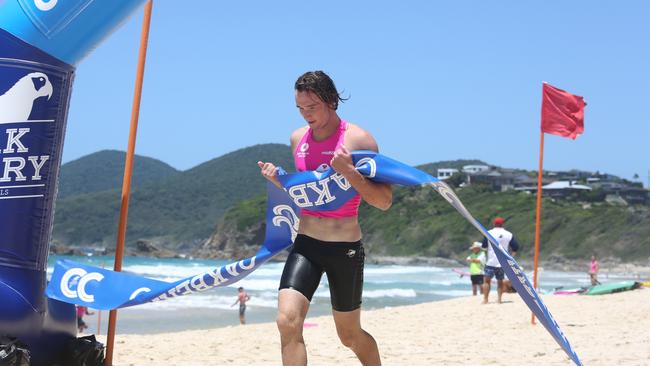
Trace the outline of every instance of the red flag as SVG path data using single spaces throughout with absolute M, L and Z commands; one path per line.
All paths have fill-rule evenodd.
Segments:
M 586 104 L 581 96 L 574 95 L 545 83 L 543 85 L 543 91 L 541 125 L 542 132 L 574 139 L 584 131 L 584 108 Z

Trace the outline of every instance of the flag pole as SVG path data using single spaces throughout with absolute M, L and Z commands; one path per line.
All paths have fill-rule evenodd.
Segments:
M 131 121 L 127 153 L 125 160 L 125 165 L 121 199 L 121 206 L 117 237 L 114 268 L 114 271 L 119 272 L 121 271 L 125 240 L 128 211 L 134 155 L 138 123 L 146 57 L 150 25 L 153 0 L 149 0 L 146 4 L 144 10 L 144 16 L 142 25 L 139 55 L 132 107 Z M 109 314 L 106 355 L 104 366 L 112 366 L 117 310 L 111 310 Z
M 534 261 L 533 284 L 536 291 L 538 287 L 537 277 L 538 271 L 539 246 L 540 240 L 541 209 L 542 197 L 543 192 L 542 188 L 543 174 L 543 163 L 544 141 L 544 132 L 540 130 L 540 146 L 539 163 L 538 176 L 537 189 L 536 212 L 535 234 L 534 251 Z M 534 313 L 531 313 L 531 324 L 535 324 L 535 317 Z

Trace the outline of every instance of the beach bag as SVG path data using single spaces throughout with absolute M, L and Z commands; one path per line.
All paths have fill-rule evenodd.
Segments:
M 14 338 L 1 337 L 0 340 L 0 366 L 30 366 L 30 353 L 26 345 Z
M 65 360 L 65 366 L 103 366 L 104 362 L 104 345 L 96 340 L 94 335 L 86 336 L 72 339 L 67 345 L 67 350 Z

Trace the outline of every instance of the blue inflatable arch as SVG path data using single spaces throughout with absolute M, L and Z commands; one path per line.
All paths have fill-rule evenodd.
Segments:
M 32 365 L 48 364 L 57 358 L 64 343 L 76 335 L 76 320 L 74 306 L 44 297 L 47 262 L 64 135 L 75 66 L 146 0 L 5 0 L 0 2 L 0 297 L 0 335 L 17 337 L 28 344 L 32 352 Z

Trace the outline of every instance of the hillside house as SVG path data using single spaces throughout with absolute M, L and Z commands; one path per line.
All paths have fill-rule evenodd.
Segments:
M 437 178 L 441 180 L 445 180 L 449 178 L 453 175 L 459 172 L 459 170 L 458 169 L 448 168 L 441 168 L 437 170 Z
M 462 167 L 462 171 L 465 173 L 470 174 L 475 174 L 487 171 L 491 170 L 490 169 L 490 167 L 486 165 L 466 165 Z
M 555 198 L 565 198 L 575 193 L 580 192 L 590 191 L 593 189 L 588 186 L 579 184 L 575 181 L 555 181 L 548 184 L 542 185 L 542 193 L 543 195 Z M 523 186 L 514 188 L 519 191 L 526 191 L 532 193 L 537 193 L 537 186 Z

